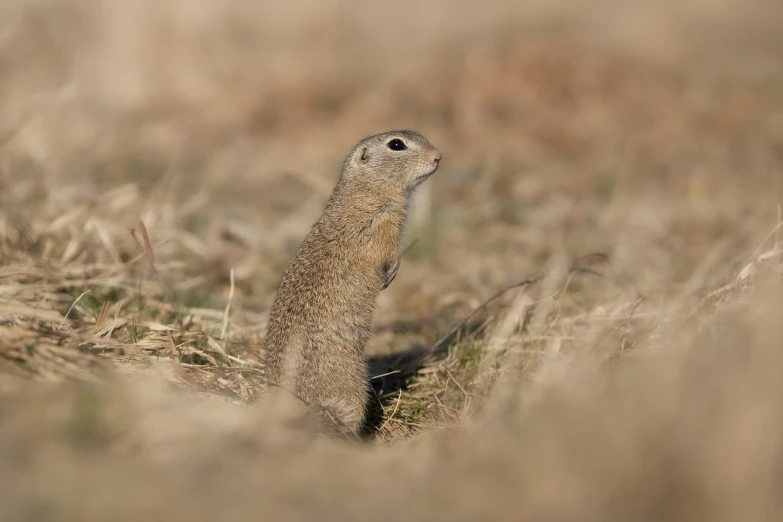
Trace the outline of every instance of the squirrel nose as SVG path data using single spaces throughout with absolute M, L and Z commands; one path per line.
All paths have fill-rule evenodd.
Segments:
M 438 151 L 437 150 L 433 156 L 433 160 L 436 164 L 440 164 L 439 163 L 442 158 L 442 154 Z

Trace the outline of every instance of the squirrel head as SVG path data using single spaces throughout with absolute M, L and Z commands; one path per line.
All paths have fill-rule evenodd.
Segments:
M 443 155 L 421 134 L 408 130 L 401 130 L 382 133 L 365 138 L 354 147 L 345 160 L 341 177 L 347 181 L 365 183 L 369 183 L 380 188 L 388 188 L 407 194 L 411 192 L 436 171 Z

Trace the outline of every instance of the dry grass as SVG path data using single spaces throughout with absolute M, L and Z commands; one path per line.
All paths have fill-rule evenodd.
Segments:
M 275 8 L 248 1 L 35 0 L 0 5 L 0 512 L 4 520 L 208 520 L 258 516 L 281 518 L 589 520 L 762 520 L 783 513 L 779 497 L 783 467 L 780 340 L 783 309 L 783 44 L 780 14 L 772 2 L 471 2 L 321 3 L 303 0 Z M 376 394 L 365 444 L 346 444 L 312 438 L 264 403 L 263 328 L 279 276 L 328 196 L 344 153 L 365 134 L 399 127 L 414 127 L 444 151 L 444 167 L 420 191 L 407 239 L 411 243 L 396 281 L 380 296 L 370 354 Z

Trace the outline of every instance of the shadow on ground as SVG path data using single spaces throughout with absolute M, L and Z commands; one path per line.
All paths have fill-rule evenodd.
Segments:
M 426 346 L 417 345 L 409 349 L 395 353 L 379 355 L 368 358 L 368 363 L 372 393 L 372 398 L 368 407 L 362 431 L 362 437 L 371 439 L 376 435 L 385 418 L 383 405 L 385 397 L 396 397 L 401 390 L 405 391 L 418 369 L 403 373 L 402 370 L 426 351 Z

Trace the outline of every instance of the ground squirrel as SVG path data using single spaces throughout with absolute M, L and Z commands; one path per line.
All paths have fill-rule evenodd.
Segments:
M 339 179 L 323 211 L 285 271 L 270 312 L 265 343 L 268 384 L 295 395 L 328 416 L 345 432 L 346 428 L 355 434 L 361 427 L 369 394 L 369 383 L 364 350 L 370 336 L 375 298 L 394 280 L 400 265 L 402 237 L 413 190 L 438 169 L 442 155 L 426 138 L 415 132 L 405 130 L 388 132 L 368 137 L 356 144 L 344 161 Z

